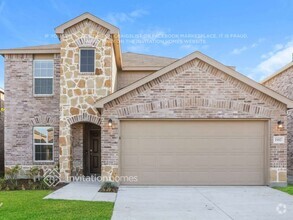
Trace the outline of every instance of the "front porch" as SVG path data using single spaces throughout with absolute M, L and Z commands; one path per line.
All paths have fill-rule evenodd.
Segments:
M 71 134 L 72 156 L 72 163 L 71 176 L 97 176 L 101 175 L 101 127 L 95 124 L 86 122 L 79 122 L 71 125 Z

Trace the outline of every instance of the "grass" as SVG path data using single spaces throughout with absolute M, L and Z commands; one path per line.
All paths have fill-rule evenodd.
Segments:
M 293 185 L 289 185 L 286 187 L 273 187 L 276 189 L 282 191 L 291 195 L 293 195 Z
M 39 191 L 36 190 L 32 191 L 0 191 L 0 220 L 9 220 L 28 219 L 32 220 L 37 219 L 52 219 L 57 220 L 62 219 L 66 220 L 81 219 L 93 219 L 106 220 L 110 219 L 113 211 L 114 203 L 108 202 L 95 202 L 77 201 L 55 200 L 44 200 L 42 199 L 52 191 L 45 190 Z

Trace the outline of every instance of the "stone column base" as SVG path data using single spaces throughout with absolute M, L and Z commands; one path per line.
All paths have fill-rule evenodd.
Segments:
M 116 181 L 117 181 L 118 177 L 119 177 L 118 172 L 118 166 L 116 165 L 102 165 L 101 174 L 101 175 L 103 179 L 103 180 Z

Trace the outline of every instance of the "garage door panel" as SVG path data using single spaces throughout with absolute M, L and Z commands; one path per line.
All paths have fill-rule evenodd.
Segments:
M 195 125 L 190 121 L 180 121 L 176 120 L 170 121 L 159 121 L 161 120 L 154 121 L 144 122 L 137 120 L 125 122 L 125 121 L 121 123 L 121 131 L 127 129 L 127 137 L 131 138 L 150 137 L 188 137 L 192 136 L 199 137 L 203 137 L 224 136 L 234 137 L 239 135 L 239 133 L 244 136 L 251 137 L 260 136 L 264 135 L 264 123 L 259 121 L 245 121 L 245 120 L 234 123 L 230 121 L 223 121 L 219 123 L 215 121 L 197 121 Z M 138 129 L 141 125 L 141 123 L 145 123 L 144 124 L 142 129 Z M 183 126 L 185 129 L 178 129 L 178 125 L 179 127 Z M 122 137 L 124 137 L 125 133 L 122 133 Z M 241 123 L 241 126 L 238 124 Z
M 137 166 L 138 163 L 139 165 L 139 157 L 136 155 L 126 155 L 128 156 L 123 156 L 122 159 L 123 162 L 122 165 L 124 168 L 129 168 Z
M 150 152 L 153 153 L 163 153 L 168 152 L 172 153 L 172 152 L 176 153 L 178 149 L 178 145 L 179 147 L 181 143 L 181 140 L 177 139 L 155 138 L 157 139 L 145 138 L 141 138 L 140 141 L 140 148 L 141 152 L 146 153 Z M 157 146 L 162 146 L 158 148 Z
M 123 146 L 124 146 L 123 150 L 129 154 L 135 153 L 139 152 L 139 148 L 140 148 L 138 143 L 136 139 L 122 139 L 121 144 Z
M 136 139 L 123 139 L 122 144 L 126 148 L 122 149 L 132 154 L 139 153 L 163 153 L 167 152 L 174 153 L 179 153 L 183 151 L 189 153 L 204 153 L 208 150 L 213 153 L 224 152 L 261 153 L 263 153 L 263 148 L 256 148 L 255 145 L 263 145 L 263 138 L 256 138 L 252 139 L 244 138 L 234 138 L 232 139 L 226 138 L 194 139 L 196 138 L 161 139 L 149 139 L 142 138 L 138 140 Z M 161 146 L 159 148 L 155 146 Z
M 130 168 L 138 166 L 143 168 L 152 167 L 150 168 L 155 168 L 156 166 L 156 157 L 155 157 L 152 155 L 133 155 L 129 156 L 125 156 L 121 159 L 123 160 L 122 166 L 125 168 Z
M 209 158 L 208 163 L 209 163 L 211 167 L 221 166 L 222 167 L 230 167 L 228 166 L 235 167 L 233 166 L 242 167 L 250 167 L 250 166 L 254 167 L 258 167 L 262 166 L 264 161 L 261 159 L 262 155 L 247 154 L 245 155 L 237 155 L 234 154 L 230 155 L 214 155 Z
M 122 184 L 163 185 L 264 185 L 264 177 L 265 152 L 264 148 L 265 138 L 265 128 L 266 122 L 262 121 L 183 121 L 176 120 L 170 121 L 147 121 L 122 121 L 121 126 L 121 167 L 122 175 L 135 174 L 138 176 L 138 182 L 132 183 L 122 182 Z

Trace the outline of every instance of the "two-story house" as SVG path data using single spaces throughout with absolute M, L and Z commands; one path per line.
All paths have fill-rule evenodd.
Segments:
M 18 163 L 27 170 L 32 166 L 38 166 L 43 170 L 59 165 L 62 181 L 69 181 L 70 176 L 95 174 L 115 178 L 120 176 L 120 184 L 155 185 L 287 185 L 287 109 L 293 107 L 293 101 L 263 86 L 232 69 L 199 52 L 195 52 L 180 59 L 121 52 L 120 37 L 118 28 L 86 12 L 54 29 L 61 43 L 52 45 L 0 50 L 5 59 L 5 168 L 9 169 Z M 135 183 L 121 177 L 137 176 Z

